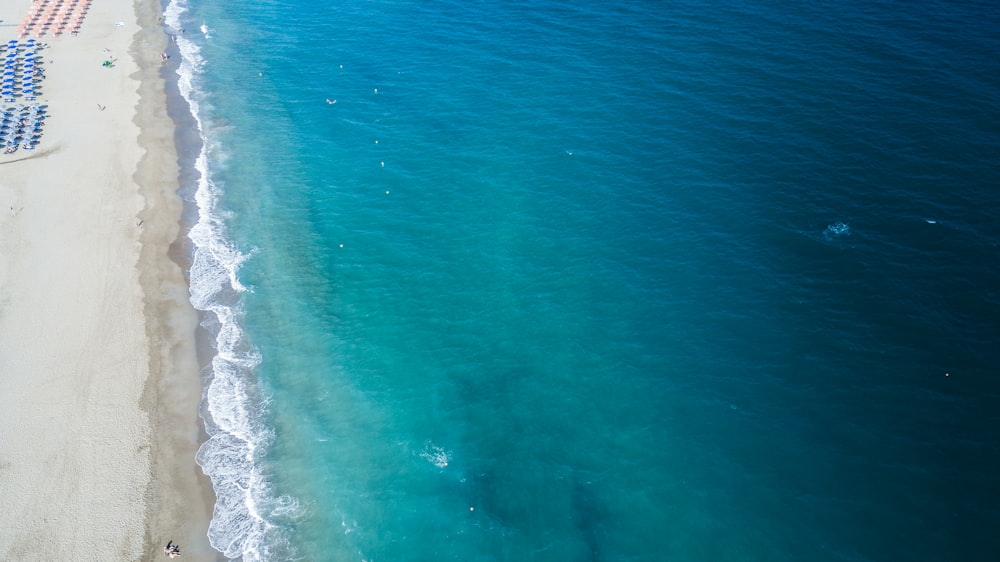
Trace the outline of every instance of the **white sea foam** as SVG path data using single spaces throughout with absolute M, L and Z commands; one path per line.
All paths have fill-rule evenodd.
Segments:
M 451 453 L 443 448 L 428 441 L 421 452 L 420 456 L 437 467 L 442 469 L 447 467 L 451 459 Z
M 229 558 L 240 558 L 249 562 L 276 557 L 293 558 L 282 529 L 273 521 L 296 518 L 301 512 L 300 503 L 287 496 L 275 497 L 256 460 L 274 435 L 261 417 L 267 402 L 261 395 L 253 371 L 260 362 L 259 352 L 247 342 L 240 324 L 243 313 L 240 295 L 248 289 L 239 282 L 239 268 L 253 253 L 241 251 L 229 238 L 224 217 L 218 206 L 222 188 L 213 181 L 211 165 L 216 147 L 211 144 L 204 120 L 205 98 L 195 85 L 205 65 L 198 46 L 180 33 L 174 33 L 181 57 L 178 72 L 179 91 L 187 102 L 201 136 L 202 149 L 194 164 L 199 176 L 195 197 L 199 218 L 188 234 L 194 248 L 190 275 L 190 299 L 195 308 L 206 312 L 204 325 L 215 337 L 216 353 L 203 397 L 202 412 L 209 438 L 198 451 L 196 460 L 212 481 L 217 500 L 208 534 L 211 544 Z M 166 26 L 181 31 L 188 9 L 187 0 L 171 0 L 164 12 Z
M 828 225 L 823 234 L 826 238 L 830 239 L 849 235 L 851 231 L 849 225 L 839 221 L 832 224 Z

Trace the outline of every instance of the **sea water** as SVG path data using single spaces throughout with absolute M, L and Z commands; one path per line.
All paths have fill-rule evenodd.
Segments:
M 999 12 L 986 3 L 794 2 L 398 1 L 169 0 L 164 21 L 180 58 L 178 80 L 203 146 L 194 162 L 191 295 L 218 350 L 206 377 L 203 415 L 210 438 L 197 454 L 218 495 L 209 539 L 228 557 L 249 560 L 636 560 L 988 560 L 1000 552 L 998 366 L 1000 362 L 1000 135 Z

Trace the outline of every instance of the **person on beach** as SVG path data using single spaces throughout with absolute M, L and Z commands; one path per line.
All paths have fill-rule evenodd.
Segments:
M 164 548 L 164 554 L 172 559 L 177 557 L 181 555 L 179 545 L 173 544 L 171 539 Z

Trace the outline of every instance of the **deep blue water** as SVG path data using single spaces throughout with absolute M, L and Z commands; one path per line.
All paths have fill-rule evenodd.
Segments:
M 1000 71 L 1000 13 L 987 3 L 892 2 L 521 2 L 171 0 L 166 18 L 183 56 L 180 80 L 205 139 L 198 188 L 201 219 L 193 231 L 192 297 L 219 343 L 203 410 L 211 437 L 198 456 L 220 496 L 210 538 L 227 556 L 255 560 L 650 560 L 993 560 L 999 550 L 1000 306 Z

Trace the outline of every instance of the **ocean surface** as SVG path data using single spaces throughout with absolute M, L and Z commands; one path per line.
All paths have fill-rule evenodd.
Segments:
M 191 296 L 218 351 L 206 376 L 203 414 L 210 437 L 197 456 L 219 496 L 209 538 L 226 556 L 245 560 L 386 561 L 996 561 L 1000 544 L 1000 11 L 991 2 L 773 1 L 339 0 L 167 0 L 165 11 L 180 88 L 202 144 L 185 189 L 193 206 Z

